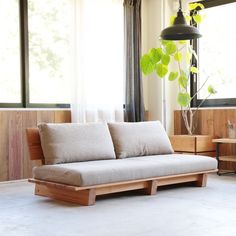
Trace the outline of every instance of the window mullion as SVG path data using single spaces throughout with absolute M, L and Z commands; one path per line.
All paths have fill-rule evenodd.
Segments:
M 21 56 L 21 96 L 23 107 L 28 107 L 29 101 L 29 61 L 28 42 L 28 10 L 27 8 L 28 4 L 28 0 L 19 0 L 20 20 L 20 36 Z

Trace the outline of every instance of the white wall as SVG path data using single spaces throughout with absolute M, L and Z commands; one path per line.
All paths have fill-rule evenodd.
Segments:
M 147 52 L 150 48 L 159 46 L 159 42 L 158 38 L 160 34 L 161 28 L 162 17 L 161 10 L 162 7 L 161 0 L 143 0 L 142 9 L 142 47 L 143 53 Z M 154 74 L 147 77 L 143 77 L 144 91 L 144 97 L 145 107 L 149 112 L 149 116 L 150 120 L 162 120 L 162 82 L 159 78 L 158 80 Z
M 147 77 L 143 77 L 145 107 L 149 112 L 149 116 L 150 120 L 161 120 L 164 124 L 164 120 L 166 120 L 166 129 L 169 134 L 173 134 L 173 111 L 178 108 L 176 101 L 178 89 L 176 82 L 170 82 L 166 79 L 165 86 L 163 86 L 163 80 L 158 78 L 155 74 L 152 75 Z M 160 47 L 159 41 L 159 37 L 162 29 L 169 25 L 169 20 L 171 15 L 176 14 L 176 0 L 143 0 L 142 11 L 143 12 L 142 19 L 142 43 L 143 53 L 147 52 L 151 47 Z M 167 106 L 163 106 L 164 102 Z M 166 110 L 162 110 L 166 107 Z

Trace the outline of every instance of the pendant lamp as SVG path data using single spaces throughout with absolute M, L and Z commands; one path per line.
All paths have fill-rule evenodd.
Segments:
M 177 13 L 177 17 L 175 19 L 173 25 L 162 30 L 161 35 L 161 39 L 166 40 L 188 40 L 200 38 L 202 36 L 199 32 L 199 30 L 195 27 L 188 25 L 182 11 L 182 4 L 181 0 L 179 0 L 179 9 Z

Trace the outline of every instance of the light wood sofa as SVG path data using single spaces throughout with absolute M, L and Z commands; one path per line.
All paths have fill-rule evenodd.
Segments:
M 81 205 L 91 205 L 95 204 L 96 196 L 100 195 L 131 190 L 143 189 L 145 194 L 151 195 L 155 194 L 158 186 L 189 182 L 193 182 L 196 186 L 201 187 L 206 186 L 207 178 L 207 174 L 213 172 L 217 172 L 217 163 L 215 159 L 209 157 L 174 154 L 169 142 L 168 138 L 159 122 L 142 122 L 138 123 L 125 123 L 109 124 L 109 131 L 111 135 L 117 159 L 109 159 L 101 160 L 95 155 L 95 160 L 91 160 L 79 162 L 75 160 L 67 160 L 65 164 L 57 160 L 57 164 L 52 163 L 44 156 L 49 154 L 45 152 L 45 145 L 51 144 L 51 139 L 45 139 L 44 135 L 40 134 L 38 128 L 28 128 L 26 131 L 29 150 L 31 160 L 41 160 L 42 166 L 34 168 L 34 178 L 29 179 L 29 182 L 35 183 L 35 194 L 38 195 L 69 202 L 77 203 Z M 57 128 L 56 124 L 43 124 L 46 128 L 50 127 Z M 148 141 L 155 142 L 150 145 L 144 142 Z M 62 152 L 66 147 L 59 145 Z M 135 149 L 130 150 L 129 146 L 134 145 Z M 87 138 L 83 136 L 82 142 Z M 53 155 L 50 149 L 49 155 Z M 66 124 L 57 125 L 61 127 Z M 158 135 L 154 134 L 157 130 Z M 98 149 L 100 145 L 98 140 Z M 137 144 L 141 146 L 140 150 Z M 65 152 L 67 156 L 68 149 Z M 160 139 L 161 136 L 164 144 Z M 54 148 L 54 144 L 50 148 Z M 162 154 L 155 153 L 162 152 Z M 143 131 L 147 128 L 146 132 Z

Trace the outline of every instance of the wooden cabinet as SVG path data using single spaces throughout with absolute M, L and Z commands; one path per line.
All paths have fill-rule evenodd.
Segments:
M 215 145 L 212 141 L 212 136 L 206 135 L 173 135 L 169 137 L 173 148 L 176 153 L 187 153 L 196 155 L 200 155 L 215 156 Z

